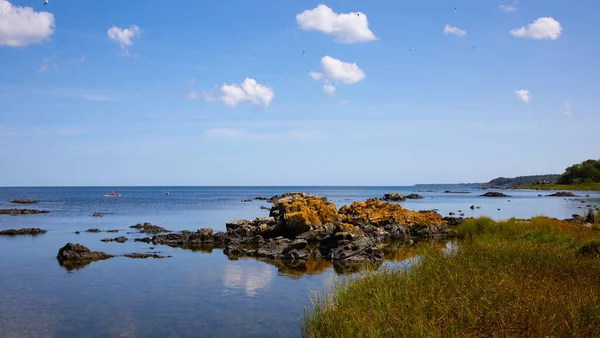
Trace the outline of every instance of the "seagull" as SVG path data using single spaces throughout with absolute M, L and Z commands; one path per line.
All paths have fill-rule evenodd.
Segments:
M 357 16 L 360 16 L 360 13 L 357 13 Z
M 305 56 L 305 51 L 302 51 L 302 56 Z
M 457 8 L 455 6 L 453 10 L 455 13 L 457 10 Z
M 412 51 L 410 52 L 414 51 L 414 46 L 409 49 L 409 51 Z
M 47 0 L 45 0 L 44 5 L 44 6 L 48 4 L 49 1 Z
M 472 49 L 470 50 L 472 50 L 478 46 L 474 46 L 470 48 Z

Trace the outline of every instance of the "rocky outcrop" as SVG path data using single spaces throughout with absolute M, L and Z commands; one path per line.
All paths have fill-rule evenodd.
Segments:
M 96 212 L 91 216 L 96 217 L 104 217 L 104 213 Z
M 553 197 L 577 197 L 577 195 L 576 195 L 571 192 L 563 191 L 559 191 L 561 192 L 557 192 L 546 196 Z
M 18 200 L 14 200 L 10 201 L 10 203 L 17 204 L 37 204 L 38 202 L 37 200 L 27 199 L 16 199 Z
M 80 244 L 68 243 L 59 250 L 57 255 L 57 259 L 60 263 L 77 262 L 89 262 L 108 259 L 114 257 L 114 256 L 108 254 L 103 252 L 96 252 L 92 251 L 88 248 Z
M 146 222 L 146 223 L 141 224 L 137 224 L 129 227 L 132 228 L 139 229 L 141 233 L 154 234 L 168 232 L 172 232 L 162 227 L 155 225 Z
M 348 264 L 361 264 L 383 260 L 384 256 L 383 252 L 372 239 L 367 237 L 359 228 L 349 225 L 336 226 L 335 231 L 320 242 L 320 252 L 323 257 L 330 260 Z
M 471 192 L 467 191 L 459 191 L 445 190 L 444 193 L 449 194 L 468 194 Z
M 12 229 L 4 230 L 0 231 L 0 235 L 8 236 L 25 235 L 37 235 L 46 233 L 48 231 L 38 228 L 24 228 L 22 229 Z
M 424 197 L 418 194 L 414 194 L 414 193 L 412 194 L 408 194 L 410 195 L 406 196 L 406 199 L 424 199 Z
M 586 222 L 589 223 L 593 224 L 596 223 L 600 220 L 597 219 L 593 209 L 590 208 L 586 217 Z
M 511 197 L 500 192 L 488 192 L 480 196 L 487 197 Z
M 100 241 L 105 242 L 110 242 L 125 243 L 129 239 L 123 236 L 119 236 L 121 237 L 112 238 L 114 239 L 105 238 Z
M 385 197 L 380 198 L 380 200 L 385 201 L 404 201 L 407 199 L 400 193 L 387 193 L 383 196 Z
M 0 209 L 0 215 L 16 215 L 37 214 L 45 214 L 51 212 L 47 210 L 26 209 Z
M 292 239 L 301 234 L 309 232 L 317 236 L 331 232 L 335 223 L 339 222 L 339 217 L 336 205 L 323 197 L 308 195 L 290 195 L 278 200 L 271 210 L 270 215 L 277 222 L 273 232 L 278 236 L 282 236 Z
M 255 197 L 255 200 L 267 201 L 268 199 L 268 198 L 260 196 L 256 196 L 258 197 Z
M 197 247 L 206 244 L 213 244 L 217 241 L 217 244 L 224 244 L 225 237 L 214 235 L 212 229 L 200 229 L 195 232 L 185 230 L 178 233 L 173 233 L 162 235 L 157 235 L 150 238 L 135 239 L 134 241 L 139 242 L 153 243 L 155 245 L 159 244 L 177 247 Z
M 91 228 L 93 229 L 89 229 L 85 230 L 85 232 L 96 233 L 102 232 L 100 231 L 102 230 L 95 228 Z

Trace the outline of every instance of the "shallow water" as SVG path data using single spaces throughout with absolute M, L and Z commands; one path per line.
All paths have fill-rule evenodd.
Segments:
M 301 335 L 301 317 L 313 293 L 328 289 L 338 274 L 328 261 L 311 265 L 307 274 L 275 262 L 264 262 L 253 259 L 230 260 L 217 248 L 211 252 L 193 251 L 161 246 L 151 249 L 152 244 L 134 243 L 132 239 L 141 236 L 127 227 L 135 223 L 150 222 L 175 230 L 209 227 L 224 232 L 226 220 L 267 216 L 269 211 L 259 209 L 260 205 L 270 206 L 265 201 L 241 202 L 257 196 L 268 197 L 290 191 L 303 191 L 326 196 L 338 206 L 396 191 L 407 194 L 421 190 L 434 189 L 438 192 L 419 192 L 426 199 L 401 202 L 403 206 L 413 210 L 438 209 L 442 215 L 463 210 L 466 216 L 486 215 L 496 219 L 515 217 L 526 218 L 538 215 L 566 218 L 575 213 L 584 214 L 586 204 L 600 205 L 600 194 L 587 192 L 576 193 L 590 202 L 582 204 L 579 198 L 538 197 L 539 191 L 504 191 L 510 198 L 488 198 L 477 196 L 485 192 L 468 186 L 421 186 L 415 187 L 168 187 L 42 188 L 0 188 L 0 208 L 30 208 L 51 210 L 50 214 L 11 216 L 0 215 L 0 229 L 39 227 L 49 231 L 40 236 L 0 237 L 0 337 L 96 336 L 101 337 L 292 337 Z M 92 249 L 114 254 L 157 251 L 172 258 L 161 259 L 132 259 L 121 257 L 92 263 L 84 268 L 70 271 L 60 266 L 55 259 L 58 249 L 68 242 L 80 243 Z M 386 267 L 404 267 L 414 261 L 414 248 L 400 247 L 386 253 Z M 41 203 L 33 205 L 9 204 L 10 199 L 36 198 Z M 123 235 L 131 239 L 125 243 L 102 243 L 100 239 Z M 75 233 L 89 228 L 118 229 L 119 233 Z M 471 194 L 443 194 L 444 189 L 469 190 Z M 117 198 L 103 197 L 112 190 L 124 195 Z M 105 217 L 90 217 L 95 212 L 105 212 Z M 480 205 L 482 209 L 470 210 L 469 205 Z M 172 194 L 168 197 L 163 194 L 166 189 Z

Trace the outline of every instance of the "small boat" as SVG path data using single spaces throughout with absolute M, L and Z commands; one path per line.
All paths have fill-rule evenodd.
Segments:
M 117 194 L 114 192 L 109 193 L 111 194 L 106 194 L 103 196 L 108 197 L 117 197 L 121 196 L 121 194 Z

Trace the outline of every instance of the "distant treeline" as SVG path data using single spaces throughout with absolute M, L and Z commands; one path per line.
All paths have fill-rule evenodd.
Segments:
M 600 183 L 600 160 L 594 160 L 590 159 L 581 163 L 570 166 L 565 171 L 558 179 L 558 184 L 573 184 L 596 183 Z
M 548 174 L 542 175 L 521 176 L 513 178 L 500 177 L 492 180 L 487 184 L 495 186 L 519 186 L 523 185 L 544 184 L 553 184 L 557 183 L 559 176 L 558 174 Z

